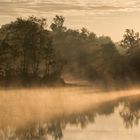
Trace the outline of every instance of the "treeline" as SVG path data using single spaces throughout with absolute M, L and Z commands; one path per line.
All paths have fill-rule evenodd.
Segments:
M 66 74 L 77 79 L 82 79 L 88 80 L 94 83 L 101 84 L 105 86 L 127 85 L 132 83 L 139 82 L 140 70 L 140 42 L 139 33 L 136 33 L 132 30 L 127 29 L 122 40 L 118 43 L 114 43 L 109 36 L 103 36 L 97 37 L 95 33 L 89 31 L 85 28 L 78 30 L 70 29 L 64 26 L 65 17 L 61 16 L 55 16 L 52 23 L 48 29 L 47 25 L 46 20 L 42 18 L 40 19 L 33 16 L 27 19 L 17 18 L 17 20 L 9 24 L 3 25 L 0 29 L 0 78 L 1 84 L 5 84 L 18 83 L 22 84 L 29 83 L 41 84 L 53 82 L 57 81 L 62 82 L 61 77 L 65 77 Z
M 139 82 L 140 78 L 140 42 L 139 33 L 135 33 L 132 29 L 127 29 L 124 34 L 123 38 L 120 42 L 116 43 L 113 42 L 109 36 L 103 36 L 97 37 L 95 33 L 89 31 L 85 28 L 80 29 L 82 30 L 77 30 L 69 29 L 64 26 L 64 21 L 65 21 L 64 17 L 60 16 L 56 16 L 54 19 L 54 23 L 51 25 L 54 43 L 55 48 L 58 56 L 64 60 L 65 66 L 63 70 L 63 74 L 70 75 L 81 79 L 85 79 L 95 83 L 110 87 L 113 86 L 122 86 Z
M 37 18 L 32 16 L 27 19 L 17 18 L 17 20 L 9 24 L 3 25 L 0 29 L 0 79 L 1 85 L 10 85 L 15 83 L 15 85 L 19 84 L 20 85 L 27 85 L 48 83 L 49 82 L 60 79 L 60 73 L 61 69 L 57 64 L 55 57 L 55 53 L 54 48 L 52 44 L 52 36 L 50 32 L 45 28 L 46 24 L 46 20 L 42 18 L 43 19 L 39 19 Z

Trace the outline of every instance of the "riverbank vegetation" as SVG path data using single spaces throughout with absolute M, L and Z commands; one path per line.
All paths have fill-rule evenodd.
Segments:
M 55 83 L 58 84 L 64 84 L 64 80 L 60 77 L 65 77 L 66 74 L 77 79 L 90 81 L 90 82 L 98 84 L 105 86 L 122 86 L 132 84 L 139 83 L 140 79 L 140 40 L 139 33 L 135 32 L 131 29 L 126 29 L 123 37 L 121 41 L 116 43 L 112 41 L 110 37 L 106 36 L 96 36 L 96 33 L 90 32 L 85 28 L 78 30 L 68 28 L 64 25 L 65 17 L 56 15 L 53 20 L 52 24 L 48 26 L 46 19 L 42 18 L 37 18 L 33 16 L 26 19 L 18 18 L 14 21 L 8 24 L 3 25 L 0 29 L 0 86 L 9 86 L 13 85 L 20 86 L 32 86 L 47 85 Z

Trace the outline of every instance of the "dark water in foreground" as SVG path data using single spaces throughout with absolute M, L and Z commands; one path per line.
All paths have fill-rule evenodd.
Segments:
M 139 134 L 140 127 L 139 123 L 140 115 L 140 99 L 139 90 L 124 91 L 118 92 L 102 93 L 93 89 L 83 88 L 79 88 L 61 89 L 46 89 L 38 90 L 40 89 L 28 90 L 2 91 L 0 95 L 1 99 L 0 100 L 0 140 L 50 140 L 56 139 L 71 140 L 140 140 L 140 132 Z

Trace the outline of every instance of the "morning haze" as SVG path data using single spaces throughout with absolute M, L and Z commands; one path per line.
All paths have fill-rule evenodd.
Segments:
M 140 136 L 139 132 L 140 128 L 139 119 L 140 121 L 140 28 L 140 2 L 137 0 L 0 0 L 0 93 L 0 140 L 93 140 L 139 140 Z

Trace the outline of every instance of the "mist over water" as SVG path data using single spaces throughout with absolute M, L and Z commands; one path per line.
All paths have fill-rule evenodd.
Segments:
M 14 127 L 20 127 L 28 125 L 31 123 L 39 121 L 49 121 L 58 117 L 72 115 L 70 114 L 75 114 L 81 112 L 83 112 L 91 108 L 93 108 L 99 105 L 99 104 L 111 101 L 114 101 L 120 98 L 124 97 L 128 97 L 134 95 L 138 95 L 140 94 L 140 90 L 139 89 L 135 89 L 122 91 L 117 91 L 103 92 L 92 87 L 67 87 L 63 88 L 43 88 L 41 89 L 37 88 L 33 89 L 7 90 L 1 90 L 0 93 L 0 121 L 1 127 L 13 126 Z

